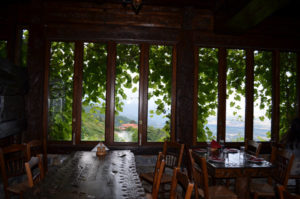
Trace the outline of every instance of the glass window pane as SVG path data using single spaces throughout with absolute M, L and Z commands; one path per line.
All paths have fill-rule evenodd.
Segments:
M 74 60 L 74 43 L 60 42 L 51 42 L 51 53 L 49 73 L 49 85 L 48 108 L 49 106 L 48 115 L 48 125 L 49 140 L 64 141 L 72 141 L 72 113 L 73 91 Z
M 244 50 L 233 49 L 229 49 L 227 57 L 227 90 L 226 113 L 226 141 L 229 142 L 233 141 L 240 142 L 244 141 L 244 131 L 245 127 L 244 123 L 245 119 L 245 77 L 246 65 L 245 60 L 246 58 Z
M 254 51 L 254 108 L 253 135 L 253 139 L 257 141 L 269 141 L 271 137 L 271 119 L 272 97 L 272 53 L 265 51 Z
M 280 117 L 279 121 L 280 129 L 280 137 L 287 132 L 292 120 L 296 117 L 296 101 L 297 75 L 296 53 L 288 52 L 284 52 L 286 53 L 280 53 Z
M 199 59 L 198 82 L 198 107 L 197 130 L 197 141 L 202 142 L 211 141 L 212 139 L 216 139 L 217 135 L 217 117 L 218 93 L 218 49 L 212 48 L 199 48 Z
M 7 58 L 7 41 L 3 40 L 0 40 L 0 58 L 5 58 L 3 59 Z
M 106 71 L 107 56 L 106 45 L 95 43 L 84 43 L 84 60 L 83 65 L 82 102 L 81 125 L 81 141 L 105 141 L 105 114 L 106 102 L 105 104 L 106 96 Z
M 116 69 L 115 92 L 115 113 L 114 142 L 138 142 L 138 122 L 139 82 L 139 63 L 140 51 L 139 46 L 133 45 L 117 44 L 117 60 Z
M 154 46 L 154 45 L 150 47 L 149 65 L 148 94 L 148 116 L 147 123 L 148 121 L 147 132 L 147 142 L 162 142 L 167 139 L 170 140 L 171 110 L 171 99 L 172 77 L 172 46 Z
M 22 38 L 21 53 L 21 66 L 23 67 L 27 67 L 27 57 L 28 43 L 29 31 L 27 29 L 23 29 L 22 32 Z

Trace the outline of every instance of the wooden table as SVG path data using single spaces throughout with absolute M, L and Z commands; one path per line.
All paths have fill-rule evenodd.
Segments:
M 207 162 L 208 173 L 214 178 L 224 179 L 225 178 L 235 178 L 236 182 L 236 192 L 240 199 L 249 198 L 249 184 L 251 177 L 265 177 L 269 176 L 273 170 L 274 166 L 269 162 L 265 160 L 259 163 L 251 163 L 246 160 L 246 155 L 248 154 L 238 152 L 236 153 L 224 153 L 225 161 L 222 163 L 216 163 L 209 160 Z
M 123 151 L 108 151 L 106 155 L 102 157 L 98 157 L 95 152 L 84 152 L 82 151 L 72 154 L 70 158 L 59 168 L 49 171 L 45 179 L 38 184 L 32 189 L 25 193 L 25 198 L 41 198 L 70 199 L 68 198 L 77 199 L 134 199 L 145 198 L 145 193 L 136 170 L 134 154 L 127 150 Z

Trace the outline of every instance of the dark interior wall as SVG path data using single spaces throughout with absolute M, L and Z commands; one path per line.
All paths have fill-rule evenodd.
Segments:
M 27 125 L 26 140 L 41 138 L 46 127 L 45 122 L 46 114 L 43 109 L 44 97 L 44 66 L 47 61 L 46 52 L 46 41 L 57 40 L 73 41 L 77 40 L 86 41 L 108 41 L 138 43 L 177 44 L 177 85 L 176 119 L 176 139 L 192 145 L 193 131 L 193 114 L 194 86 L 194 66 L 195 62 L 194 51 L 194 46 L 235 47 L 267 49 L 282 49 L 299 50 L 300 40 L 299 34 L 293 32 L 289 38 L 287 31 L 285 34 L 271 34 L 271 29 L 277 32 L 283 32 L 280 28 L 283 23 L 279 21 L 276 27 L 269 25 L 275 22 L 270 19 L 264 23 L 264 27 L 268 27 L 267 31 L 258 26 L 242 34 L 214 33 L 214 14 L 211 10 L 189 7 L 170 7 L 145 5 L 137 16 L 132 10 L 130 6 L 124 7 L 120 4 L 99 3 L 91 2 L 83 3 L 79 1 L 74 2 L 50 1 L 35 0 L 17 4 L 8 4 L 0 9 L 0 27 L 6 31 L 0 31 L 0 39 L 8 37 L 15 27 L 22 26 L 28 27 L 30 32 L 29 38 L 28 61 L 29 85 L 29 92 L 26 98 L 26 105 Z

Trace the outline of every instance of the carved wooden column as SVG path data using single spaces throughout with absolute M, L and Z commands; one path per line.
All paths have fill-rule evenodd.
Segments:
M 176 73 L 177 71 L 176 80 L 177 80 L 176 85 L 177 86 L 176 91 L 176 128 L 175 132 L 176 140 L 183 143 L 187 145 L 193 145 L 193 105 L 194 91 L 194 69 L 195 65 L 194 54 L 194 45 L 193 32 L 191 28 L 191 23 L 193 16 L 193 8 L 185 8 L 183 20 L 183 25 L 182 29 L 177 46 L 177 60 Z

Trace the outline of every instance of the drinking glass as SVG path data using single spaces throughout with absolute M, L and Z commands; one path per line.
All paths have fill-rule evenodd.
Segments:
M 222 153 L 223 151 L 225 146 L 225 142 L 222 138 L 222 140 L 220 140 L 221 150 Z
M 240 147 L 239 155 L 240 163 L 242 160 L 242 163 L 245 159 L 245 147 L 243 146 Z

